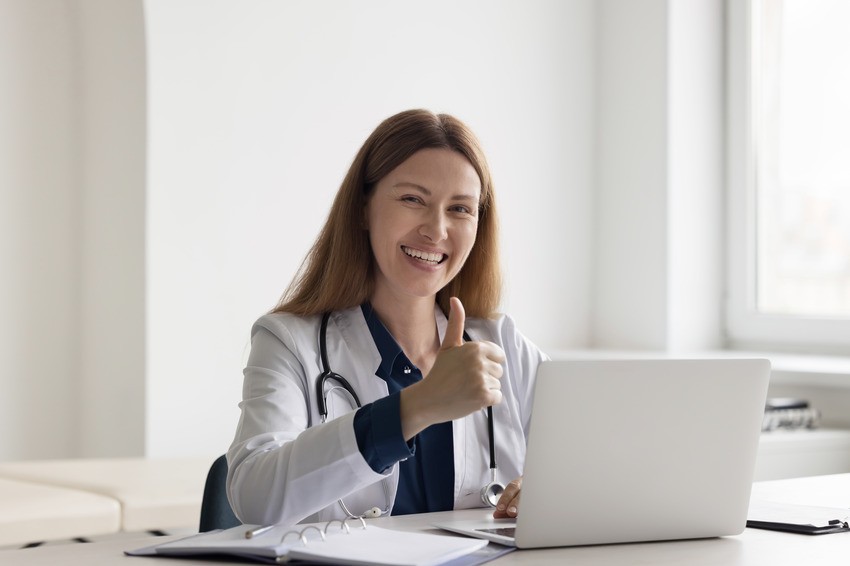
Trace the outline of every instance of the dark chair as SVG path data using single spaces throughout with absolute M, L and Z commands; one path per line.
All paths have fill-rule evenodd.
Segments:
M 226 480 L 228 467 L 225 455 L 221 455 L 214 461 L 208 473 L 204 489 L 201 508 L 199 532 L 205 532 L 213 530 L 230 528 L 242 524 L 240 520 L 236 517 L 229 503 L 226 493 Z

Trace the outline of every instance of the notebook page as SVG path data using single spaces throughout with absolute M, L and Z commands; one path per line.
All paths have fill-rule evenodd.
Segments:
M 328 529 L 326 540 L 322 541 L 317 530 L 302 524 L 294 527 L 278 526 L 260 536 L 249 539 L 245 538 L 245 532 L 252 527 L 244 525 L 221 531 L 199 534 L 155 547 L 156 553 L 163 555 L 193 555 L 218 553 L 269 558 L 284 556 L 290 559 L 331 561 L 338 564 L 369 565 L 426 566 L 440 564 L 476 551 L 487 545 L 487 541 L 434 534 L 390 530 L 370 525 L 365 528 L 354 524 L 347 533 L 337 524 Z M 304 531 L 307 541 L 306 546 L 295 533 Z M 325 523 L 313 525 L 324 531 Z
M 156 546 L 156 553 L 161 554 L 175 555 L 180 554 L 226 553 L 235 553 L 267 557 L 285 556 L 290 547 L 301 544 L 299 537 L 290 534 L 281 544 L 282 535 L 294 529 L 283 525 L 277 526 L 260 536 L 249 539 L 245 537 L 246 531 L 254 527 L 251 525 L 242 525 L 228 529 L 199 534 Z
M 325 542 L 310 540 L 306 546 L 300 545 L 291 547 L 288 554 L 290 558 L 313 560 L 324 560 L 342 564 L 357 565 L 430 566 L 440 564 L 473 552 L 487 545 L 487 541 L 434 534 L 388 530 L 369 525 L 366 529 L 352 526 L 351 533 L 329 536 Z

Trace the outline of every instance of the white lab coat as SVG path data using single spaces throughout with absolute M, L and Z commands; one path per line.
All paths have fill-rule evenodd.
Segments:
M 228 497 L 236 515 L 245 523 L 262 524 L 326 521 L 346 517 L 336 500 L 342 497 L 351 512 L 360 514 L 373 507 L 384 509 L 394 502 L 399 478 L 397 463 L 384 473 L 375 473 L 360 454 L 353 429 L 354 408 L 344 395 L 332 394 L 328 397 L 329 413 L 327 422 L 321 425 L 317 407 L 315 383 L 321 372 L 319 337 L 321 316 L 300 317 L 289 314 L 272 314 L 261 317 L 252 328 L 252 348 L 244 375 L 241 415 L 234 440 L 228 452 Z M 501 316 L 495 319 L 466 319 L 466 329 L 472 340 L 490 340 L 504 349 L 507 358 L 502 379 L 503 402 L 493 407 L 498 482 L 505 484 L 523 473 L 534 380 L 544 354 L 518 332 L 511 317 Z M 327 347 L 330 367 L 349 381 L 364 405 L 388 394 L 386 382 L 375 375 L 381 360 L 360 307 L 331 314 L 327 330 Z M 486 409 L 453 421 L 454 469 L 454 509 L 481 507 L 480 489 L 490 481 Z M 448 322 L 440 309 L 434 309 L 441 342 Z M 382 480 L 388 481 L 389 501 Z

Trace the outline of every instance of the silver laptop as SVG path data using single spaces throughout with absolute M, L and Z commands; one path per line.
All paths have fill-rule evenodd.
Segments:
M 635 360 L 549 361 L 540 365 L 536 382 L 519 512 L 517 520 L 451 521 L 436 524 L 439 528 L 522 548 L 583 545 L 698 538 L 740 534 L 745 525 L 770 372 L 769 361 L 761 359 L 639 359 Z

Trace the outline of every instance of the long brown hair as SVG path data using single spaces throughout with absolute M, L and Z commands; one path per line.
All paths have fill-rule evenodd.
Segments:
M 303 316 L 350 308 L 362 304 L 370 298 L 374 288 L 375 264 L 367 231 L 363 226 L 364 210 L 371 192 L 379 181 L 419 150 L 429 148 L 449 149 L 464 155 L 479 175 L 481 190 L 476 241 L 462 269 L 437 295 L 437 301 L 444 312 L 449 313 L 449 297 L 454 296 L 461 298 L 468 316 L 489 317 L 494 315 L 501 299 L 501 277 L 498 253 L 498 229 L 495 201 L 489 168 L 479 142 L 469 128 L 459 120 L 447 114 L 437 114 L 424 110 L 408 110 L 387 118 L 373 132 L 360 149 L 340 187 L 323 228 L 296 275 L 273 312 L 287 312 Z

